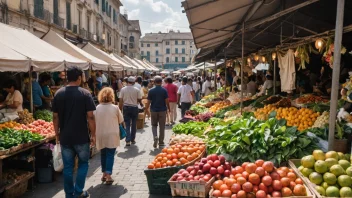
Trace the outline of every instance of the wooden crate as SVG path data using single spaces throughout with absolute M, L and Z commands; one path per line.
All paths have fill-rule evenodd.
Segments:
M 19 197 L 23 195 L 27 190 L 28 184 L 28 180 L 32 178 L 34 176 L 34 172 L 29 174 L 20 180 L 16 181 L 16 182 L 5 187 L 5 191 L 3 197 L 6 198 L 10 198 Z
M 214 181 L 215 181 L 215 177 L 212 177 L 208 182 L 192 181 L 171 181 L 171 177 L 168 182 L 170 186 L 172 196 L 178 196 L 195 197 L 199 197 L 206 198 L 208 194 Z
M 137 124 L 137 129 L 143 129 L 144 127 L 144 119 L 137 119 L 137 123 L 136 126 Z

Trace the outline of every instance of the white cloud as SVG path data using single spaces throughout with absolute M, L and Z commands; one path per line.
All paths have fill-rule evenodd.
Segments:
M 132 20 L 136 20 L 140 18 L 139 17 L 140 9 L 135 9 L 129 12 L 128 13 L 128 18 Z
M 130 3 L 135 5 L 139 4 L 139 1 L 141 0 L 124 0 L 124 2 Z
M 159 12 L 164 11 L 168 13 L 172 13 L 173 12 L 172 8 L 170 8 L 167 4 L 162 1 L 158 1 L 154 2 L 154 0 L 142 0 L 142 1 L 150 6 L 154 12 Z

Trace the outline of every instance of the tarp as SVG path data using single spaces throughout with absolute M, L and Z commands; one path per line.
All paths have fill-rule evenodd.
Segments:
M 109 66 L 112 71 L 122 71 L 123 69 L 123 64 L 117 59 L 113 56 L 109 54 L 108 54 L 92 45 L 93 44 L 87 43 L 82 49 L 88 53 L 110 64 L 110 66 Z
M 43 40 L 54 46 L 67 53 L 75 57 L 80 59 L 91 63 L 93 69 L 96 70 L 107 70 L 107 69 L 109 65 L 108 63 L 93 56 L 73 44 L 52 30 L 51 30 L 41 39 Z
M 134 61 L 142 67 L 145 69 L 143 70 L 147 70 L 150 71 L 150 68 L 143 63 L 144 62 L 135 58 L 132 60 Z
M 149 71 L 154 71 L 154 68 L 153 68 L 141 60 L 134 59 L 137 61 L 142 65 Z
M 205 68 L 208 69 L 214 69 L 215 67 L 215 63 L 211 63 L 207 62 L 205 64 Z M 204 69 L 204 63 L 200 63 L 195 66 L 199 69 Z M 221 61 L 218 61 L 220 62 L 217 62 L 217 67 L 218 67 L 225 62 Z
M 67 53 L 62 51 L 37 37 L 26 30 L 21 29 L 6 25 L 7 24 L 0 23 L 0 45 L 3 45 L 17 52 L 30 59 L 30 63 L 33 67 L 34 71 L 62 71 L 65 69 L 65 65 L 68 66 L 75 65 L 83 69 L 88 69 L 89 63 L 80 59 L 74 57 Z M 17 63 L 12 61 L 12 65 L 15 67 L 10 71 L 16 71 L 17 67 L 20 68 L 23 64 L 23 60 L 21 60 Z
M 19 53 L 4 45 L 0 45 L 0 72 L 11 71 L 21 72 L 25 72 L 29 71 L 30 67 L 30 60 L 26 57 Z
M 122 57 L 124 60 L 132 65 L 134 65 L 137 69 L 138 70 L 145 70 L 145 68 L 138 63 L 134 61 L 134 60 L 130 58 L 126 55 Z

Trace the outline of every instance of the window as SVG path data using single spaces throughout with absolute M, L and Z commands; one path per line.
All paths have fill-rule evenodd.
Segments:
M 182 54 L 185 54 L 185 48 L 182 48 Z
M 155 43 L 155 47 L 158 47 L 158 43 Z
M 54 0 L 53 3 L 53 22 L 58 25 L 62 25 L 59 23 L 59 11 L 58 0 Z
M 145 44 L 141 43 L 141 47 L 144 47 L 144 45 Z
M 98 6 L 99 4 L 99 0 L 95 0 L 95 2 Z
M 178 40 L 175 40 L 175 45 L 178 45 Z
M 97 19 L 96 24 L 96 36 L 99 37 L 99 22 Z M 98 39 L 97 38 L 97 40 L 98 40 Z
M 185 45 L 185 41 L 182 41 L 182 45 Z
M 178 62 L 178 57 L 175 57 L 175 62 Z
M 70 30 L 71 30 L 71 3 L 67 2 L 66 3 L 66 28 Z
M 34 0 L 34 16 L 41 19 L 44 19 L 44 0 Z
M 158 57 L 157 59 L 156 57 L 156 63 L 160 62 L 159 61 Z
M 144 55 L 144 51 L 141 51 L 141 55 L 143 56 Z
M 130 36 L 129 38 L 129 42 L 134 42 L 134 36 Z
M 113 11 L 113 22 L 116 23 L 116 12 L 114 8 Z
M 147 47 L 150 47 L 150 44 L 147 44 Z
M 147 51 L 147 57 L 150 57 L 150 51 Z
M 168 47 L 166 50 L 166 54 L 170 54 L 170 49 Z
M 155 55 L 158 56 L 159 55 L 158 50 L 156 50 Z
M 107 1 L 106 0 L 105 7 L 105 11 L 108 15 L 107 11 L 108 13 L 108 10 L 109 6 Z
M 192 46 L 189 47 L 192 48 Z
M 106 10 L 105 7 L 106 3 L 105 0 L 102 0 L 102 6 L 103 4 L 102 9 L 103 14 Z
M 108 15 L 111 19 L 111 15 L 112 9 L 111 5 L 109 5 Z
M 91 17 L 87 16 L 87 30 L 89 34 L 90 32 L 90 18 Z
M 170 42 L 168 41 L 166 41 L 166 45 L 170 45 Z
M 169 57 L 166 57 L 166 63 L 169 63 Z
M 185 61 L 185 57 L 182 57 L 182 61 L 184 64 Z
M 178 48 L 175 48 L 175 53 L 178 54 Z
M 81 23 L 82 12 L 79 10 L 78 11 L 78 27 L 81 29 L 82 28 Z

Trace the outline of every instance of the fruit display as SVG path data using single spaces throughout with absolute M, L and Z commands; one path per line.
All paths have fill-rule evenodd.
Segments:
M 320 113 L 307 108 L 304 108 L 298 109 L 294 107 L 286 108 L 277 108 L 273 105 L 267 105 L 263 108 L 257 109 L 254 114 L 256 118 L 260 120 L 267 120 L 271 112 L 276 111 L 276 118 L 280 120 L 281 119 L 286 119 L 287 121 L 287 126 L 297 126 L 299 131 L 303 131 L 306 129 L 310 128 L 314 124 L 316 120 L 320 115 Z
M 48 122 L 52 122 L 53 120 L 53 113 L 51 111 L 47 110 L 39 110 L 35 112 L 34 115 L 34 117 L 37 121 L 38 119 L 43 120 Z
M 236 110 L 229 111 L 225 113 L 225 118 L 234 117 L 239 117 L 243 114 L 241 114 L 241 110 L 240 109 L 236 109 Z M 248 107 L 244 107 L 242 110 L 242 112 L 255 112 L 255 109 L 251 106 L 246 106 Z
M 316 119 L 316 120 L 313 125 L 312 128 L 318 128 L 325 127 L 325 124 L 326 126 L 329 122 L 329 112 L 325 111 Z
M 273 104 L 276 108 L 281 107 L 291 107 L 291 100 L 288 98 L 282 98 L 281 100 Z
M 206 113 L 197 114 L 199 115 L 195 116 L 195 118 L 197 121 L 201 121 L 205 122 L 210 121 L 208 120 L 214 116 L 214 114 L 210 112 L 204 112 Z
M 309 154 L 315 149 L 317 148 L 316 141 L 305 133 L 298 132 L 296 127 L 288 127 L 285 120 L 278 120 L 274 118 L 270 118 L 264 122 L 256 119 L 248 114 L 248 117 L 244 116 L 229 123 L 225 123 L 222 125 L 218 125 L 208 132 L 205 140 L 207 143 L 207 153 L 225 153 L 232 157 L 229 161 L 239 162 L 254 161 L 254 159 L 262 159 L 274 162 L 275 164 L 279 164 L 290 159 L 297 159 Z
M 314 150 L 312 154 L 306 156 L 301 159 L 301 165 L 298 169 L 311 183 L 319 194 L 323 196 L 330 197 L 352 197 L 352 178 L 352 168 L 351 164 L 349 160 L 349 156 L 339 152 L 331 151 L 325 153 L 320 150 Z
M 31 133 L 36 133 L 41 135 L 45 137 L 51 137 L 55 136 L 55 134 L 54 127 L 52 122 L 47 122 L 43 120 L 37 120 L 31 123 L 32 124 L 24 125 L 22 124 L 20 128 L 24 130 L 27 130 L 33 132 Z
M 171 137 L 171 141 L 170 139 L 169 145 L 173 145 L 179 143 L 205 143 L 202 141 L 204 140 L 200 138 L 189 134 L 190 135 L 182 134 L 178 134 L 176 135 Z
M 171 181 L 192 181 L 207 182 L 214 176 L 219 179 L 221 179 L 224 177 L 229 177 L 231 173 L 231 165 L 230 163 L 226 161 L 225 156 L 213 154 L 206 157 L 207 158 L 202 158 L 199 162 L 195 162 L 194 166 L 189 166 L 185 169 L 187 170 L 182 169 L 171 177 Z
M 172 131 L 176 134 L 190 134 L 199 137 L 203 136 L 204 131 L 210 126 L 210 124 L 205 122 L 199 122 L 192 121 L 188 122 L 183 124 L 183 123 L 176 124 L 172 129 Z
M 263 104 L 273 104 L 280 101 L 282 98 L 281 96 L 277 96 L 273 95 L 275 96 L 271 96 L 267 98 L 267 99 L 263 101 Z
M 296 99 L 296 102 L 299 104 L 317 103 L 319 103 L 323 102 L 324 103 L 329 101 L 325 99 L 324 100 L 321 96 L 317 96 L 310 94 L 306 94 L 308 95 L 304 95 Z
M 216 103 L 211 107 L 209 109 L 210 112 L 215 113 L 219 110 L 220 110 L 227 107 L 231 105 L 231 102 L 228 100 L 224 100 L 226 101 L 221 101 L 217 103 Z
M 1 123 L 0 126 L 0 130 L 6 128 L 13 128 L 21 126 L 19 123 L 13 121 L 9 121 L 7 122 Z
M 17 121 L 21 124 L 29 124 L 33 122 L 34 120 L 32 113 L 31 113 L 26 109 L 22 110 L 24 111 L 18 112 L 19 120 Z
M 254 163 L 244 162 L 241 166 L 237 166 L 231 169 L 231 174 L 227 177 L 218 180 L 214 182 L 210 197 L 227 197 L 236 198 L 255 197 L 259 198 L 274 197 L 307 196 L 308 190 L 304 185 L 303 181 L 295 174 L 293 170 L 286 167 L 275 168 L 274 164 L 270 161 L 258 160 Z
M 13 129 L 5 128 L 1 130 L 0 131 L 0 150 L 11 149 L 9 148 L 17 146 L 21 144 L 33 142 L 37 142 L 42 140 L 45 138 L 41 135 L 32 133 L 30 131 L 24 130 L 19 130 Z
M 163 148 L 161 153 L 158 154 L 153 161 L 148 165 L 148 169 L 155 169 L 168 167 L 175 166 L 180 166 L 191 162 L 199 157 L 204 154 L 205 146 L 204 144 L 177 144 L 171 146 L 167 148 Z

